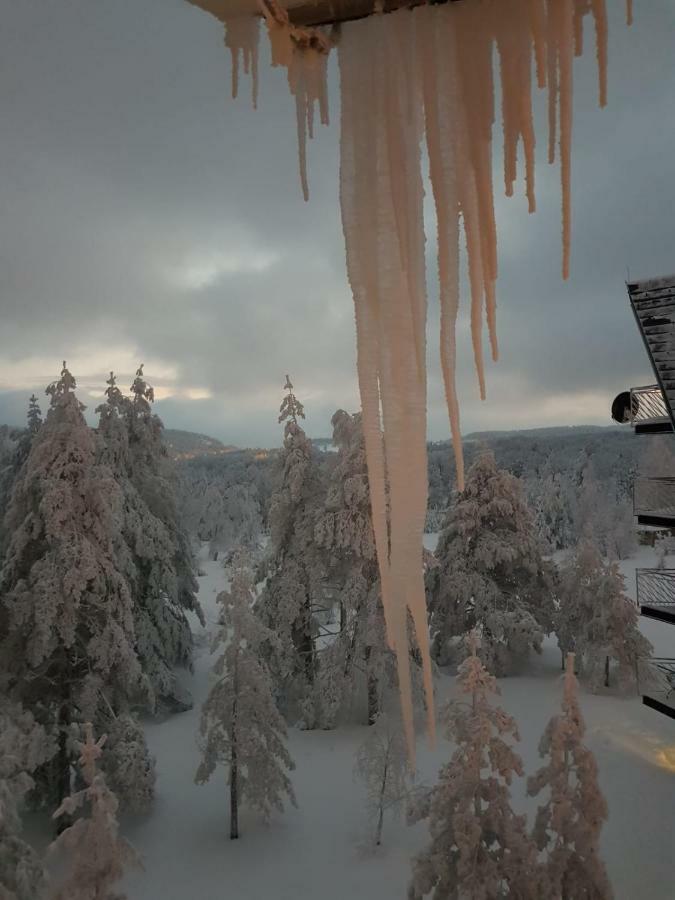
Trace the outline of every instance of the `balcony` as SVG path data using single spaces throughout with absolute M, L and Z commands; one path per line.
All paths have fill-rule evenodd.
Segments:
M 675 623 L 675 569 L 644 569 L 636 569 L 637 603 L 643 616 L 670 623 Z
M 658 385 L 641 386 L 630 389 L 629 421 L 633 426 L 636 433 L 668 433 L 674 431 L 663 393 Z
M 653 658 L 641 664 L 640 681 L 642 692 L 643 704 L 671 718 L 675 718 L 675 659 L 669 658 Z
M 633 500 L 633 511 L 639 524 L 667 528 L 675 528 L 675 477 L 639 477 L 634 481 Z

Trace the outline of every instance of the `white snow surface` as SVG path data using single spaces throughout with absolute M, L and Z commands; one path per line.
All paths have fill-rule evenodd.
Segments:
M 299 805 L 265 825 L 254 812 L 243 809 L 240 840 L 229 841 L 228 796 L 225 771 L 202 787 L 192 783 L 199 757 L 195 739 L 200 706 L 207 693 L 211 661 L 206 633 L 214 624 L 216 593 L 226 585 L 224 569 L 201 554 L 200 600 L 207 616 L 207 629 L 196 624 L 195 673 L 184 678 L 196 701 L 192 711 L 147 724 L 148 743 L 157 760 L 157 799 L 151 815 L 122 822 L 125 833 L 142 855 L 145 872 L 131 873 L 124 884 L 130 900 L 362 900 L 405 900 L 412 855 L 427 842 L 425 823 L 409 828 L 402 822 L 385 821 L 382 847 L 375 851 L 367 847 L 363 786 L 353 778 L 354 752 L 366 734 L 366 726 L 309 732 L 290 729 L 290 750 L 297 766 L 293 779 Z M 603 829 L 602 848 L 617 900 L 669 900 L 675 895 L 675 857 L 672 851 L 672 830 L 675 805 L 675 722 L 641 705 L 640 699 L 583 693 L 580 699 L 587 726 L 587 741 L 597 757 L 601 787 L 609 803 L 609 820 Z M 562 687 L 559 650 L 551 639 L 526 675 L 501 680 L 502 705 L 519 720 L 521 736 L 520 750 L 528 775 L 538 767 L 537 744 L 547 720 L 558 708 Z M 432 782 L 451 751 L 441 735 L 434 750 L 419 736 L 417 762 L 420 782 Z M 644 631 L 654 645 L 656 655 L 675 656 L 675 628 L 642 619 Z M 637 557 L 622 563 L 628 591 L 634 597 L 636 566 L 655 565 L 654 550 L 641 547 Z M 454 688 L 454 677 L 442 673 L 436 685 L 439 707 Z M 536 802 L 526 798 L 523 780 L 513 788 L 515 804 L 533 814 Z M 436 535 L 426 535 L 425 544 L 432 550 Z

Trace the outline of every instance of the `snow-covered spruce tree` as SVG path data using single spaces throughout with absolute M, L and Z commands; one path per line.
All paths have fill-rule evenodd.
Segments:
M 208 490 L 204 505 L 204 517 L 209 523 L 207 530 L 209 534 L 209 554 L 212 559 L 217 559 L 221 553 L 231 551 L 237 546 L 245 546 L 254 549 L 262 530 L 262 524 L 259 504 L 255 494 L 254 486 L 249 484 L 234 484 L 229 486 L 222 492 L 214 485 Z
M 545 471 L 537 478 L 535 483 L 530 485 L 531 489 L 535 528 L 545 545 L 552 551 L 567 548 L 573 541 L 573 529 L 572 510 L 574 505 L 571 500 L 571 486 L 568 479 L 560 472 Z
M 304 418 L 304 408 L 293 392 L 293 387 L 287 375 L 285 388 L 287 392 L 280 407 L 279 423 L 284 423 L 284 443 L 279 459 L 280 479 L 270 505 L 270 555 L 266 567 L 267 578 L 256 608 L 262 623 L 275 632 L 279 640 L 271 650 L 269 661 L 283 695 L 280 699 L 289 708 L 296 700 L 303 709 L 306 727 L 312 727 L 317 723 L 312 698 L 317 666 L 315 641 L 317 625 L 314 614 L 314 598 L 320 578 L 320 568 L 314 534 L 314 525 L 322 490 L 320 474 L 311 443 L 297 420 Z
M 97 463 L 94 433 L 87 426 L 74 391 L 75 380 L 64 364 L 60 379 L 47 388 L 51 404 L 45 421 L 35 438 L 15 485 L 4 525 L 11 536 L 0 578 L 0 622 L 4 623 L 0 643 L 0 667 L 8 698 L 21 703 L 59 744 L 55 757 L 35 771 L 36 797 L 44 802 L 58 802 L 69 792 L 71 763 L 70 726 L 88 720 L 103 726 L 119 714 L 126 714 L 146 691 L 135 647 L 132 599 L 125 579 L 116 568 L 113 540 L 118 525 L 115 516 L 120 504 L 119 489 L 108 468 Z
M 456 744 L 451 760 L 441 769 L 438 784 L 426 794 L 426 802 L 417 806 L 417 818 L 429 818 L 431 845 L 414 859 L 409 899 L 418 900 L 429 895 L 435 900 L 459 900 L 463 898 L 538 900 L 547 895 L 540 891 L 541 877 L 536 848 L 526 831 L 526 817 L 516 815 L 511 808 L 509 787 L 514 776 L 523 776 L 522 761 L 513 748 L 518 732 L 515 720 L 499 707 L 491 705 L 490 695 L 499 693 L 495 678 L 483 666 L 477 654 L 478 636 L 473 632 L 468 639 L 471 653 L 459 667 L 457 679 L 460 690 L 468 700 L 449 702 L 444 714 L 448 738 Z
M 152 410 L 154 390 L 145 380 L 141 363 L 131 386 L 132 400 L 125 408 L 129 437 L 130 480 L 153 514 L 161 521 L 168 531 L 173 545 L 173 567 L 175 574 L 178 605 L 184 609 L 193 611 L 203 623 L 203 616 L 197 597 L 198 587 L 192 550 L 188 537 L 183 530 L 179 521 L 176 495 L 175 474 L 163 438 L 163 422 Z
M 579 707 L 577 682 L 574 672 L 574 654 L 567 655 L 561 713 L 550 720 L 540 742 L 539 751 L 546 764 L 528 779 L 528 795 L 536 796 L 546 791 L 546 802 L 538 808 L 533 835 L 538 848 L 546 854 L 544 892 L 542 896 L 557 900 L 610 900 L 613 894 L 606 870 L 599 853 L 600 832 L 607 815 L 607 806 L 597 783 L 597 767 L 593 754 L 583 743 L 585 724 Z
M 134 414 L 132 401 L 120 392 L 113 372 L 107 382 L 106 401 L 95 410 L 99 415 L 99 459 L 111 469 L 120 489 L 121 503 L 117 516 L 118 528 L 114 540 L 117 567 L 126 579 L 132 594 L 137 653 L 153 691 L 148 704 L 153 710 L 157 704 L 172 710 L 182 710 L 191 707 L 191 700 L 179 683 L 173 670 L 174 665 L 189 665 L 191 660 L 192 635 L 180 597 L 180 580 L 176 570 L 176 541 L 169 527 L 152 511 L 132 479 L 133 471 L 129 426 Z M 119 728 L 108 728 L 108 746 L 115 744 Z M 121 730 L 129 731 L 124 724 Z
M 334 640 L 328 640 L 319 654 L 319 668 L 317 680 L 322 726 L 333 725 L 341 706 L 363 692 L 368 722 L 374 723 L 380 704 L 381 696 L 397 686 L 396 661 L 387 643 L 372 519 L 365 448 L 361 415 L 338 410 L 332 418 L 334 444 L 338 449 L 336 463 L 330 473 L 325 499 L 316 519 L 315 539 L 321 553 L 321 569 L 339 596 L 339 621 L 328 627 L 337 633 Z M 411 662 L 413 674 L 420 674 L 413 649 Z
M 56 746 L 48 737 L 43 727 L 37 723 L 32 715 L 16 704 L 10 704 L 3 701 L 0 707 L 0 900 L 36 900 L 43 895 L 45 880 L 43 866 L 35 850 L 21 838 L 21 820 L 20 809 L 25 797 L 35 787 L 31 774 L 50 759 L 56 751 Z
M 540 652 L 543 634 L 551 632 L 553 612 L 553 569 L 542 557 L 540 543 L 518 479 L 497 468 L 493 454 L 487 452 L 478 457 L 467 473 L 465 489 L 451 508 L 436 551 L 438 566 L 429 569 L 426 578 L 431 630 L 436 658 L 441 662 L 447 661 L 458 644 L 461 656 L 467 651 L 458 640 L 477 627 L 481 634 L 481 658 L 489 670 L 498 675 L 508 674 L 532 650 Z
M 369 826 L 372 830 L 375 844 L 379 846 L 381 842 L 385 813 L 399 814 L 408 794 L 409 780 L 410 775 L 404 731 L 400 716 L 393 703 L 379 712 L 366 738 L 356 751 L 355 774 L 363 782 L 366 792 L 366 808 Z
M 54 818 L 69 816 L 84 808 L 83 814 L 64 830 L 50 846 L 50 851 L 66 850 L 71 856 L 68 873 L 52 900 L 126 900 L 126 895 L 120 894 L 115 888 L 129 866 L 140 866 L 140 857 L 129 843 L 120 836 L 117 816 L 118 800 L 106 783 L 105 776 L 98 769 L 98 764 L 106 738 L 105 734 L 95 742 L 91 723 L 85 723 L 85 741 L 79 744 L 80 755 L 79 762 L 84 788 L 66 797 L 54 813 Z
M 28 427 L 28 431 L 33 435 L 38 432 L 42 424 L 42 415 L 38 400 L 38 398 L 33 393 L 29 399 L 29 406 L 27 415 Z
M 27 426 L 25 430 L 11 429 L 7 426 L 0 426 L 0 565 L 2 560 L 8 537 L 3 531 L 2 520 L 11 492 L 15 480 L 30 451 L 32 441 L 42 425 L 42 417 L 37 398 L 34 394 L 30 397 L 27 415 Z
M 211 651 L 222 650 L 213 668 L 215 680 L 202 709 L 199 734 L 203 757 L 195 776 L 196 783 L 202 784 L 209 780 L 219 763 L 227 767 L 230 792 L 230 838 L 239 838 L 238 814 L 241 801 L 247 801 L 267 818 L 273 809 L 282 810 L 284 794 L 295 804 L 293 789 L 285 770 L 294 770 L 294 764 L 285 745 L 286 725 L 275 704 L 272 678 L 262 655 L 263 645 L 274 641 L 275 637 L 259 620 L 253 611 L 255 593 L 249 560 L 243 551 L 233 558 L 231 588 L 217 597 L 221 608 L 219 628 L 214 637 Z
M 556 631 L 562 653 L 575 652 L 578 671 L 593 689 L 609 685 L 612 663 L 616 664 L 618 681 L 621 687 L 628 687 L 636 682 L 640 660 L 649 656 L 652 649 L 650 643 L 638 630 L 638 610 L 625 593 L 624 579 L 616 562 L 603 560 L 596 545 L 589 538 L 580 543 L 576 552 L 562 569 L 560 592 L 560 606 L 556 616 Z
M 632 501 L 625 493 L 614 478 L 607 478 L 602 483 L 598 480 L 593 459 L 583 454 L 578 464 L 577 480 L 578 485 L 573 517 L 574 533 L 577 542 L 590 536 L 596 542 L 601 553 L 612 558 L 626 558 L 632 551 L 635 545 L 633 524 Z

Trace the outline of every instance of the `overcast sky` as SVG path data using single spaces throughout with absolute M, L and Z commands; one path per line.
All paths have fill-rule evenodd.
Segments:
M 281 436 L 276 417 L 287 371 L 308 411 L 308 432 L 327 434 L 336 407 L 357 408 L 352 300 L 346 279 L 338 200 L 338 72 L 331 70 L 333 124 L 309 146 L 311 198 L 305 205 L 298 187 L 294 111 L 283 73 L 269 68 L 264 48 L 259 109 L 254 113 L 245 94 L 235 103 L 229 97 L 229 63 L 219 22 L 182 0 L 0 0 L 0 422 L 23 423 L 28 395 L 56 377 L 64 357 L 80 383 L 81 399 L 93 409 L 101 396 L 107 371 L 115 369 L 125 387 L 140 360 L 159 397 L 157 408 L 168 426 L 201 431 L 237 445 L 275 445 Z M 599 111 L 591 33 L 585 57 L 575 67 L 572 278 L 564 285 L 560 278 L 559 172 L 546 166 L 542 106 L 538 111 L 538 213 L 528 217 L 522 190 L 513 199 L 497 201 L 500 235 L 499 326 L 502 361 L 488 368 L 488 401 L 478 400 L 465 318 L 461 323 L 459 376 L 464 430 L 584 423 L 608 424 L 610 401 L 619 390 L 653 378 L 627 303 L 624 279 L 675 271 L 675 8 L 670 0 L 636 0 L 634 28 L 624 27 L 624 0 L 607 0 L 610 17 L 609 107 Z M 438 336 L 433 244 L 430 239 L 430 438 L 448 436 L 436 347 Z M 496 132 L 496 182 L 500 187 L 501 135 Z

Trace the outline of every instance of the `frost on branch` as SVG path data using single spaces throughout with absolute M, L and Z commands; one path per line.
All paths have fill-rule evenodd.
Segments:
M 104 725 L 112 715 L 128 712 L 144 695 L 144 681 L 135 646 L 133 600 L 126 580 L 118 569 L 115 552 L 116 512 L 122 499 L 110 469 L 98 462 L 95 436 L 86 423 L 74 392 L 75 380 L 65 366 L 60 379 L 47 389 L 52 402 L 44 423 L 32 441 L 30 453 L 19 474 L 5 518 L 5 528 L 11 536 L 0 578 L 0 619 L 4 624 L 0 647 L 0 669 L 10 697 L 22 703 L 58 743 L 57 757 L 34 773 L 41 799 L 62 799 L 69 790 L 71 758 L 69 735 L 71 725 L 87 720 Z
M 603 560 L 595 544 L 587 538 L 580 543 L 575 553 L 562 570 L 560 607 L 558 611 L 556 629 L 559 645 L 563 653 L 574 652 L 579 672 L 594 690 L 610 686 L 612 670 L 616 668 L 616 680 L 623 689 L 636 686 L 640 662 L 651 655 L 652 646 L 640 632 L 638 625 L 638 610 L 625 592 L 625 584 L 617 563 Z
M 190 576 L 192 560 L 187 541 L 178 524 L 172 485 L 161 440 L 161 422 L 151 414 L 150 401 L 154 393 L 141 376 L 137 374 L 133 399 L 122 395 L 112 371 L 107 382 L 106 401 L 95 410 L 99 415 L 99 455 L 102 462 L 111 468 L 120 491 L 120 498 L 115 511 L 116 526 L 115 543 L 116 565 L 129 584 L 133 599 L 136 647 L 151 695 L 148 699 L 151 709 L 157 704 L 173 710 L 188 708 L 192 703 L 179 686 L 173 670 L 175 664 L 190 665 L 192 638 L 184 607 L 194 607 Z
M 21 825 L 20 808 L 26 796 L 34 787 L 32 774 L 52 757 L 56 751 L 55 743 L 29 712 L 25 711 L 18 705 L 3 702 L 0 706 L 0 898 L 11 900 L 36 900 L 43 895 L 44 875 L 42 864 L 33 848 L 21 838 Z
M 600 832 L 607 815 L 607 806 L 598 785 L 597 766 L 592 753 L 583 743 L 585 727 L 578 701 L 578 687 L 574 672 L 574 653 L 567 654 L 561 715 L 554 716 L 548 724 L 539 745 L 540 756 L 546 760 L 544 766 L 528 780 L 528 794 L 535 797 L 545 792 L 545 802 L 538 807 L 534 830 L 534 836 L 538 849 L 546 853 L 545 874 L 545 896 L 553 898 L 587 898 L 595 900 L 610 900 L 613 894 L 606 870 L 599 853 Z
M 199 785 L 207 782 L 220 763 L 227 768 L 230 791 L 230 837 L 239 838 L 238 813 L 241 801 L 247 801 L 267 818 L 274 809 L 282 811 L 284 795 L 295 805 L 294 791 L 286 772 L 295 768 L 286 746 L 286 726 L 274 703 L 272 677 L 261 655 L 263 646 L 275 640 L 274 635 L 260 623 L 252 608 L 255 598 L 250 562 L 242 551 L 233 560 L 231 589 L 217 596 L 221 609 L 218 632 L 214 636 L 212 651 L 221 650 L 213 669 L 214 683 L 202 708 L 199 733 L 202 759 L 194 779 Z
M 29 399 L 29 406 L 27 416 L 28 426 L 28 430 L 31 435 L 37 434 L 42 424 L 42 416 L 41 411 L 37 397 L 33 394 Z
M 267 563 L 267 578 L 256 608 L 262 623 L 274 632 L 278 639 L 266 652 L 277 683 L 283 692 L 282 702 L 287 705 L 309 700 L 313 692 L 317 666 L 315 641 L 316 627 L 313 605 L 319 579 L 318 559 L 314 536 L 314 523 L 321 492 L 321 481 L 313 448 L 298 420 L 304 418 L 304 410 L 287 375 L 286 393 L 280 408 L 279 422 L 284 424 L 283 448 L 279 459 L 280 479 L 270 505 L 270 557 Z M 315 715 L 310 709 L 305 721 L 308 726 L 315 724 Z
M 140 866 L 140 857 L 128 842 L 120 836 L 117 815 L 118 804 L 116 796 L 108 787 L 104 776 L 98 769 L 98 764 L 106 738 L 102 736 L 98 741 L 94 741 L 92 725 L 88 722 L 85 727 L 85 741 L 79 744 L 80 753 L 79 764 L 85 787 L 65 798 L 54 814 L 54 818 L 72 815 L 79 810 L 83 811 L 71 826 L 66 828 L 50 846 L 50 851 L 63 850 L 70 856 L 67 874 L 54 896 L 54 900 L 126 900 L 126 896 L 114 889 L 129 866 Z
M 491 452 L 479 457 L 468 472 L 465 489 L 451 509 L 436 552 L 439 566 L 429 569 L 426 576 L 434 649 L 441 661 L 446 661 L 463 636 L 477 627 L 481 634 L 480 657 L 489 670 L 498 675 L 510 674 L 533 650 L 540 653 L 543 634 L 552 631 L 553 607 L 552 569 L 543 558 L 531 515 L 525 503 L 519 481 L 498 467 Z
M 489 695 L 499 693 L 495 678 L 486 671 L 476 653 L 478 638 L 471 635 L 471 654 L 460 666 L 457 677 L 459 688 L 465 699 L 450 702 L 444 714 L 448 737 L 456 745 L 451 760 L 441 769 L 438 783 L 426 797 L 419 810 L 428 815 L 431 840 L 429 847 L 414 859 L 409 899 L 418 900 L 429 895 L 435 900 L 457 900 L 463 898 L 538 900 L 547 895 L 540 890 L 540 875 L 536 849 L 526 832 L 525 816 L 516 816 L 511 807 L 509 788 L 514 776 L 523 776 L 522 761 L 513 748 L 518 732 L 515 720 L 501 709 L 491 704 Z
M 398 815 L 408 796 L 409 769 L 404 736 L 402 731 L 399 713 L 390 706 L 379 713 L 374 723 L 369 729 L 367 737 L 357 750 L 355 764 L 355 773 L 365 786 L 366 794 L 366 809 L 375 844 L 381 845 L 383 827 L 385 814 Z
M 132 399 L 125 409 L 129 435 L 130 475 L 132 483 L 154 516 L 158 518 L 168 531 L 172 546 L 172 563 L 176 581 L 175 597 L 171 594 L 170 599 L 175 601 L 181 609 L 193 611 L 203 625 L 204 620 L 197 596 L 198 585 L 196 579 L 194 559 L 189 541 L 181 526 L 177 509 L 175 476 L 163 439 L 163 422 L 152 410 L 154 390 L 146 381 L 141 364 L 131 387 Z

